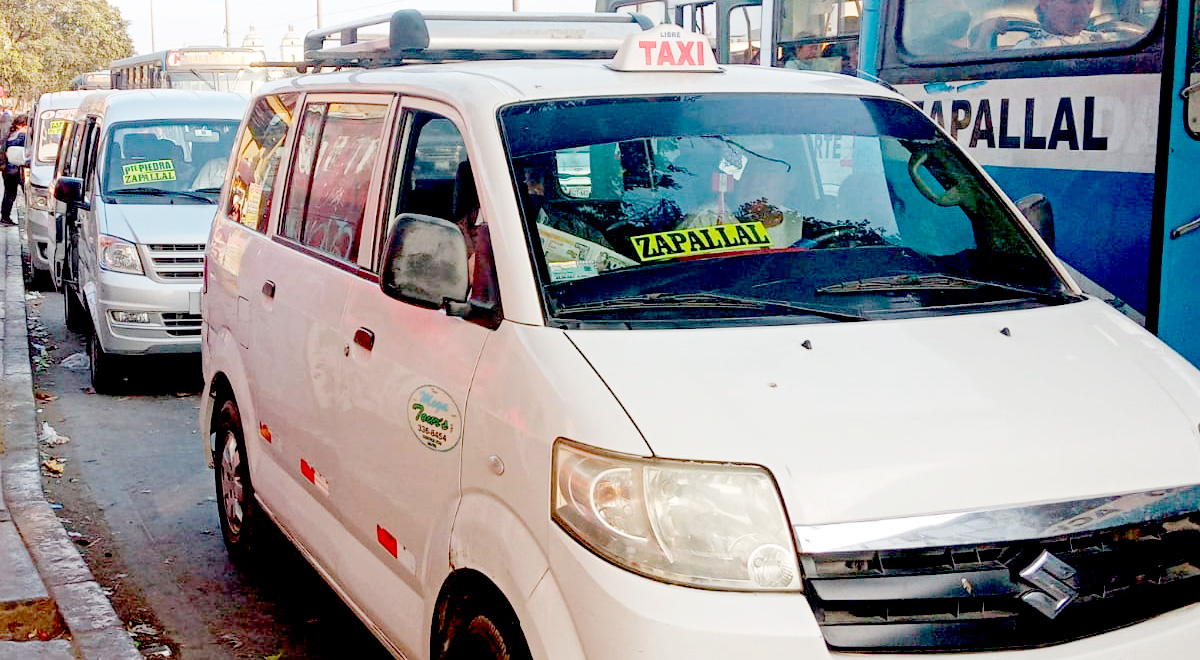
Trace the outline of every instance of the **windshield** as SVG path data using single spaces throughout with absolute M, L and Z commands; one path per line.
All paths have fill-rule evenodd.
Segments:
M 142 197 L 149 195 L 191 198 L 214 202 L 222 185 L 237 126 L 237 121 L 209 119 L 114 125 L 109 134 L 99 174 L 104 194 L 114 203 L 148 203 Z
M 268 72 L 263 68 L 246 67 L 232 70 L 217 70 L 191 69 L 171 70 L 169 74 L 169 86 L 174 89 L 223 91 L 247 94 L 253 94 L 261 84 L 267 81 Z
M 1043 55 L 1047 52 L 1123 48 L 1143 38 L 1159 18 L 1162 0 L 902 0 L 902 37 L 903 49 L 911 55 L 949 59 L 960 57 L 999 56 L 1028 57 L 1030 49 Z
M 534 240 L 550 317 L 594 321 L 753 319 L 786 315 L 790 322 L 982 311 L 1002 306 L 1065 303 L 1064 285 L 996 193 L 918 110 L 896 101 L 830 96 L 741 94 L 561 101 L 515 106 L 502 111 L 501 118 L 529 236 Z
M 54 163 L 58 152 L 58 146 L 63 134 L 63 130 L 67 122 L 74 118 L 77 108 L 45 110 L 38 114 L 38 124 L 36 142 L 35 160 L 40 163 Z

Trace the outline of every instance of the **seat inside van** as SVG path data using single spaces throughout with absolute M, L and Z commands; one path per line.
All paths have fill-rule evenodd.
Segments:
M 133 164 L 164 160 L 171 162 L 175 175 L 175 180 L 156 181 L 154 186 L 173 190 L 184 176 L 185 163 L 183 149 L 170 140 L 143 133 L 126 134 L 120 144 L 121 167 L 110 170 L 110 179 L 116 187 L 123 185 L 122 176 L 124 167 Z

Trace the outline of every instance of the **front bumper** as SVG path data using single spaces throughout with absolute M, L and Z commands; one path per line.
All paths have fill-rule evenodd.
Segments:
M 156 282 L 145 276 L 103 271 L 99 283 L 88 283 L 85 293 L 102 348 L 109 353 L 132 355 L 182 353 L 198 353 L 200 349 L 201 321 L 200 308 L 200 281 L 181 283 L 166 283 Z M 111 313 L 116 310 L 130 312 L 148 312 L 149 323 L 117 322 Z
M 826 660 L 860 658 L 913 660 L 914 653 L 873 653 L 866 655 L 830 652 L 804 593 L 744 593 L 709 591 L 659 583 L 622 570 L 593 555 L 556 527 L 550 535 L 551 583 L 562 593 L 575 630 L 538 629 L 535 634 L 549 640 L 543 646 L 554 649 L 556 636 L 574 635 L 588 660 L 626 660 L 633 657 L 676 657 L 696 660 L 750 657 L 762 660 Z M 1133 658 L 1153 658 L 1157 660 L 1189 660 L 1196 656 L 1196 644 L 1200 637 L 1200 604 L 1184 607 L 1143 622 L 1084 639 L 1035 649 L 968 653 L 972 660 L 1129 660 Z M 944 659 L 967 657 L 967 653 L 940 653 Z M 539 611 L 536 589 L 529 608 Z
M 52 215 L 46 210 L 27 208 L 27 238 L 31 264 L 35 270 L 44 271 L 49 271 L 51 267 L 50 260 L 50 247 L 52 239 Z

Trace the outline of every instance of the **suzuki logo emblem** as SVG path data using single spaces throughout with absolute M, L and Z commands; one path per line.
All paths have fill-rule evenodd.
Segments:
M 1036 590 L 1028 592 L 1021 596 L 1021 600 L 1032 606 L 1048 618 L 1053 619 L 1072 601 L 1078 596 L 1078 592 L 1067 583 L 1076 575 L 1076 570 L 1047 551 L 1043 551 L 1031 564 L 1018 573 L 1025 582 L 1034 586 Z

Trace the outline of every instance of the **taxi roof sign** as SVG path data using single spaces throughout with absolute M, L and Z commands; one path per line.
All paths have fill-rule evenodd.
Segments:
M 705 36 L 668 24 L 662 24 L 640 33 L 628 36 L 608 66 L 616 71 L 695 72 L 718 72 L 722 70 Z

